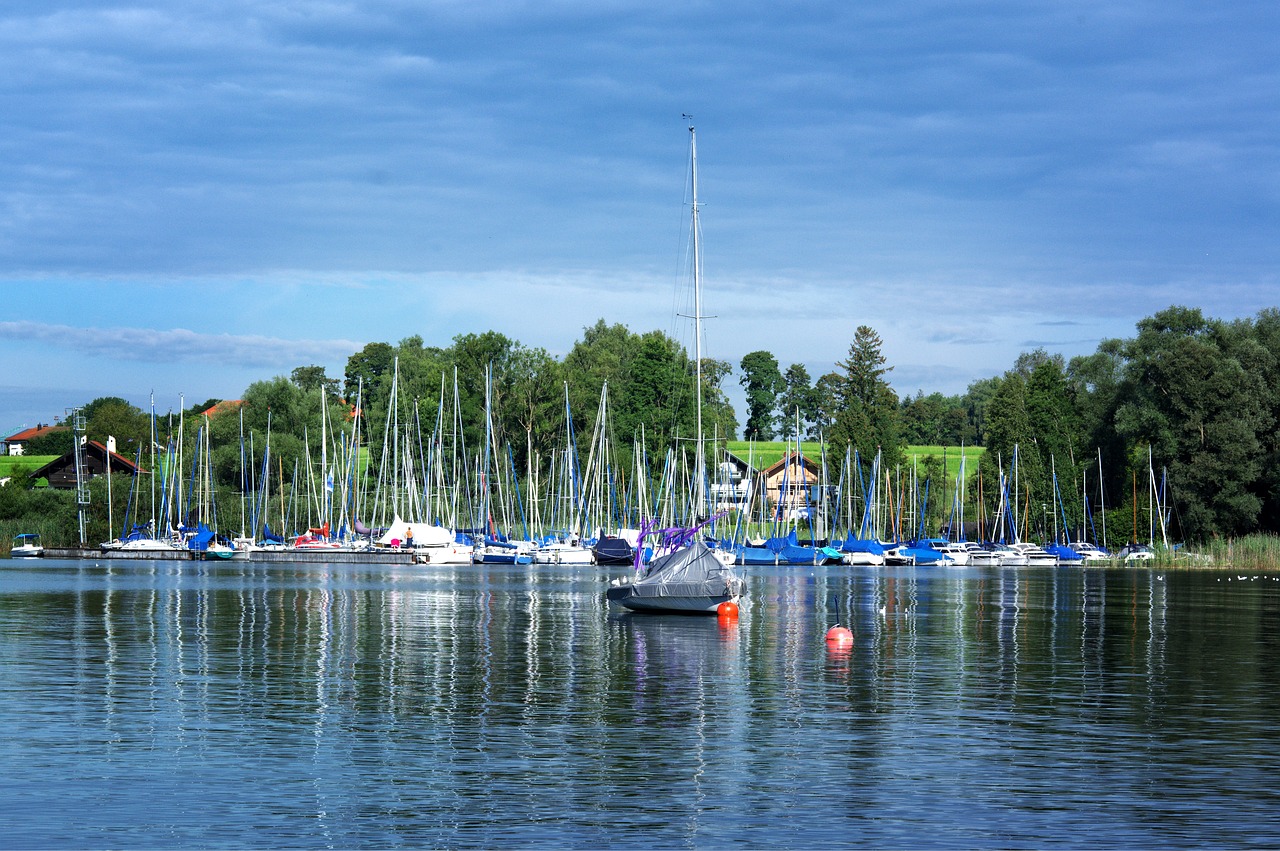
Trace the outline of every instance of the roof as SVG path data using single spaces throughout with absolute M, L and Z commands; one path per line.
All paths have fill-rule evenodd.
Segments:
M 24 429 L 6 438 L 5 442 L 25 442 L 43 436 L 52 432 L 65 431 L 68 427 L 60 425 L 52 425 L 38 424 L 37 426 Z
M 69 483 L 75 484 L 74 450 L 49 462 L 31 473 L 33 478 L 46 478 L 53 487 L 65 486 Z M 105 471 L 108 454 L 105 446 L 98 441 L 88 440 L 82 448 L 82 458 L 85 476 L 91 477 Z M 111 472 L 131 474 L 148 472 L 127 458 L 113 452 L 109 454 Z
M 113 469 L 122 472 L 136 472 L 146 473 L 146 470 L 129 459 L 115 452 L 109 452 Z M 92 440 L 86 441 L 86 447 L 92 447 L 99 450 L 99 454 L 105 457 L 107 450 L 105 445 L 98 441 Z
M 797 459 L 802 462 L 804 468 L 815 473 L 819 470 L 819 464 L 800 453 L 793 451 L 786 452 L 783 457 L 773 464 L 768 467 L 764 472 L 766 476 L 770 476 L 780 471 L 789 466 L 795 466 Z
M 243 400 L 224 400 L 218 402 L 206 410 L 202 412 L 203 416 L 213 417 L 225 413 L 236 410 L 244 405 Z

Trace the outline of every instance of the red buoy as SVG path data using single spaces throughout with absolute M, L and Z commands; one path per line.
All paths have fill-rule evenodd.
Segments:
M 736 603 L 732 601 L 724 601 L 717 606 L 717 616 L 723 619 L 737 619 L 739 614 L 739 609 Z
M 838 646 L 852 644 L 854 639 L 852 633 L 848 628 L 841 626 L 834 626 L 827 631 L 826 636 L 826 642 L 830 645 L 834 645 Z

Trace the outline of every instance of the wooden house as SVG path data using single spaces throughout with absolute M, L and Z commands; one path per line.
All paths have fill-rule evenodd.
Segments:
M 807 509 L 820 501 L 821 470 L 817 463 L 794 450 L 788 452 L 779 460 L 762 471 L 761 476 L 764 490 L 772 510 L 779 513 L 783 519 L 803 517 Z
M 89 440 L 84 442 L 81 447 L 82 479 L 86 482 L 93 477 L 104 474 L 108 467 L 108 458 L 111 473 L 121 473 L 130 475 L 147 472 L 131 460 L 114 452 L 109 452 L 101 442 Z M 47 480 L 50 487 L 61 489 L 74 489 L 77 485 L 74 451 L 51 461 L 32 473 L 33 478 L 43 478 Z

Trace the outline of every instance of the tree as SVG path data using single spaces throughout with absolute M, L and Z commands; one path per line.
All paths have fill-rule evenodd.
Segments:
M 396 352 L 390 345 L 384 342 L 370 342 L 360 351 L 351 355 L 348 360 L 344 376 L 343 391 L 347 400 L 354 402 L 358 392 L 362 387 L 366 394 L 373 390 L 383 377 L 392 371 Z
M 1260 364 L 1258 368 L 1264 384 L 1268 410 L 1273 423 L 1280 424 L 1280 353 L 1280 313 L 1280 309 L 1270 308 L 1261 311 L 1254 320 L 1236 323 L 1238 334 L 1254 339 L 1262 351 L 1272 355 L 1269 359 Z M 1262 448 L 1262 469 L 1255 490 L 1261 502 L 1261 516 L 1274 519 L 1280 517 L 1280 429 L 1272 428 L 1261 434 Z
M 704 431 L 707 436 L 728 440 L 736 439 L 738 425 L 735 412 L 722 388 L 724 379 L 733 372 L 732 364 L 727 361 L 710 358 L 702 358 Z
M 1027 410 L 1027 380 L 1018 369 L 1010 369 L 995 385 L 995 392 L 990 401 L 984 437 L 985 452 L 980 463 L 981 474 L 986 484 L 987 512 L 995 512 L 1004 491 L 1012 519 L 1019 524 L 1019 529 L 1005 529 L 1004 534 L 1017 538 L 1022 535 L 1022 521 L 1029 501 L 1041 502 L 1047 494 L 1042 488 L 1043 470 Z
M 834 421 L 840 406 L 842 379 L 839 374 L 833 372 L 824 374 L 814 384 L 813 395 L 814 432 L 818 435 L 827 435 Z
M 1272 356 L 1251 336 L 1234 333 L 1223 323 L 1205 319 L 1199 310 L 1173 306 L 1138 323 L 1138 337 L 1122 347 L 1126 363 L 1121 397 L 1127 399 L 1116 411 L 1117 430 L 1129 441 L 1132 467 L 1145 469 L 1142 448 L 1149 445 L 1153 465 L 1159 470 L 1167 468 L 1184 534 L 1192 540 L 1202 540 L 1214 533 L 1237 534 L 1254 530 L 1262 504 L 1257 492 L 1262 473 L 1263 435 L 1274 425 L 1262 373 Z
M 740 365 L 742 372 L 740 384 L 746 391 L 748 414 L 744 428 L 747 439 L 769 440 L 774 436 L 773 413 L 777 405 L 778 397 L 786 385 L 777 361 L 771 353 L 762 350 L 749 353 L 742 358 Z
M 299 366 L 292 370 L 290 378 L 301 389 L 308 392 L 323 388 L 328 395 L 339 396 L 340 384 L 336 379 L 328 378 L 324 367 L 316 365 Z
M 115 438 L 118 452 L 125 454 L 126 443 L 145 447 L 149 440 L 150 422 L 148 415 L 134 405 L 119 397 L 101 397 L 85 405 L 82 412 L 86 421 L 86 437 L 106 444 L 110 436 Z
M 855 403 L 867 408 L 875 404 L 881 387 L 887 384 L 882 377 L 893 369 L 885 366 L 886 360 L 881 351 L 883 343 L 879 335 L 870 327 L 864 325 L 857 328 L 846 360 L 836 363 L 842 378 L 840 386 L 842 397 L 841 401 L 845 407 Z
M 570 407 L 575 431 L 579 433 L 590 428 L 595 419 L 603 385 L 608 381 L 612 388 L 610 395 L 614 399 L 625 380 L 638 340 L 623 324 L 609 325 L 601 318 L 595 325 L 583 328 L 583 335 L 566 356 L 563 363 L 565 379 L 568 383 Z
M 916 396 L 902 400 L 902 422 L 904 442 L 911 445 L 937 445 L 943 443 L 943 421 L 946 409 L 942 395 L 937 392 L 926 397 L 921 389 Z
M 901 426 L 897 395 L 883 378 L 893 367 L 885 367 L 886 359 L 881 352 L 881 340 L 878 334 L 868 326 L 858 326 L 846 360 L 838 363 L 840 406 L 831 430 L 829 442 L 838 449 L 845 445 L 852 445 L 863 458 L 873 458 L 879 453 L 886 470 L 901 462 L 902 456 Z M 837 458 L 843 453 L 836 451 Z
M 656 462 L 669 446 L 675 445 L 677 438 L 692 440 L 696 433 L 696 412 L 692 371 L 683 347 L 661 332 L 651 331 L 640 336 L 625 377 L 616 394 L 611 389 L 610 400 L 617 432 L 623 439 L 639 441 L 641 428 L 644 424 L 644 447 L 648 456 Z
M 797 417 L 802 434 L 811 437 L 815 436 L 813 426 L 817 416 L 815 409 L 816 400 L 809 373 L 803 364 L 792 364 L 787 369 L 783 377 L 784 386 L 778 400 L 778 432 L 785 435 L 791 435 L 796 429 Z

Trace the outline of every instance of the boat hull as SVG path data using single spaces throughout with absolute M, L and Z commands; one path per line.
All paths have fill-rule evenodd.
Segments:
M 712 596 L 644 596 L 636 594 L 634 587 L 626 585 L 607 588 L 606 599 L 636 612 L 683 614 L 716 614 L 721 603 L 737 601 L 735 595 L 727 594 Z

